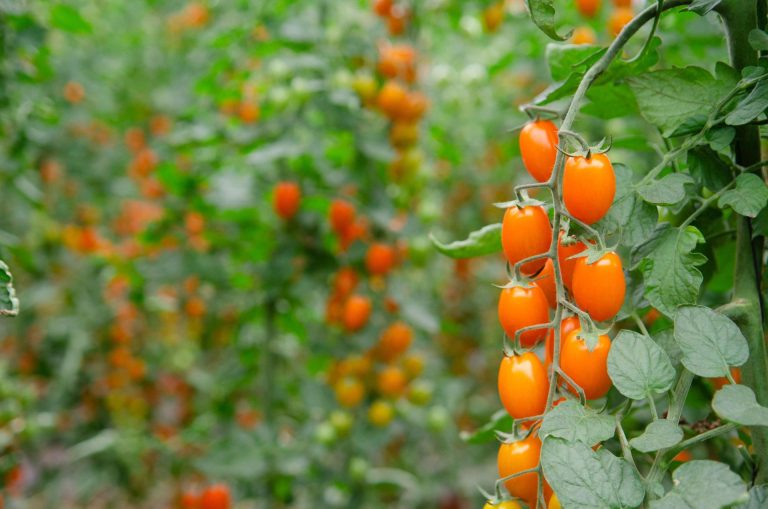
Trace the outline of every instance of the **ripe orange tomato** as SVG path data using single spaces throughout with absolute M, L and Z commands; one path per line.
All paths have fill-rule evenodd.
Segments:
M 548 304 L 543 291 L 536 285 L 528 287 L 515 287 L 502 289 L 498 305 L 498 313 L 500 322 L 508 337 L 513 341 L 517 330 L 525 327 L 540 324 L 546 324 L 548 320 Z M 525 332 L 520 335 L 520 342 L 522 346 L 527 348 L 534 345 L 545 337 L 548 332 L 545 328 Z
M 349 408 L 354 407 L 360 404 L 365 395 L 365 389 L 361 381 L 355 378 L 344 378 L 336 383 L 334 389 L 335 395 L 337 400 L 340 405 Z
M 253 123 L 258 121 L 261 115 L 261 110 L 259 104 L 252 100 L 247 100 L 240 103 L 238 107 L 238 114 L 240 118 L 243 123 Z
M 387 26 L 389 34 L 393 36 L 402 35 L 405 31 L 406 25 L 409 17 L 409 13 L 405 8 L 393 7 L 387 19 Z
M 566 337 L 574 330 L 580 328 L 580 322 L 577 316 L 571 316 L 561 320 L 561 352 Z M 554 354 L 554 329 L 550 329 L 545 344 L 545 366 L 548 366 L 552 363 Z
M 539 182 L 546 182 L 550 177 L 556 160 L 558 139 L 557 128 L 554 123 L 548 120 L 540 120 L 527 123 L 520 133 L 519 140 L 521 155 L 525 168 L 533 178 Z
M 198 509 L 199 505 L 199 496 L 192 492 L 186 491 L 179 495 L 178 503 L 181 509 Z
M 372 309 L 372 305 L 370 299 L 366 297 L 358 295 L 352 295 L 347 300 L 344 307 L 343 322 L 347 331 L 352 332 L 362 329 L 367 323 Z
M 501 0 L 487 7 L 483 12 L 483 22 L 486 33 L 492 33 L 498 30 L 503 20 L 505 8 L 505 1 Z
M 547 509 L 561 509 L 562 507 L 556 494 L 553 494 L 547 506 Z
M 693 457 L 689 450 L 684 450 L 680 452 L 672 459 L 673 461 L 684 462 L 690 461 Z
M 393 6 L 393 0 L 374 0 L 373 5 L 374 12 L 380 17 L 384 17 L 389 16 Z
M 498 391 L 503 405 L 511 416 L 515 419 L 520 419 L 542 414 L 545 410 L 549 384 L 545 368 L 537 356 L 531 352 L 527 352 L 520 355 L 506 356 L 502 359 L 498 374 Z
M 498 454 L 497 461 L 499 476 L 503 477 L 536 467 L 539 463 L 541 440 L 533 433 L 526 438 L 517 442 L 501 444 Z M 531 507 L 535 507 L 538 491 L 538 473 L 528 473 L 506 481 L 505 485 L 510 494 L 525 501 Z M 545 480 L 544 485 L 545 500 L 551 496 L 552 490 Z
M 229 509 L 231 506 L 231 498 L 229 488 L 223 484 L 214 484 L 205 489 L 201 495 L 200 500 L 200 509 Z
M 377 390 L 383 395 L 389 397 L 397 397 L 403 394 L 407 385 L 407 378 L 401 369 L 396 366 L 388 366 L 379 373 L 377 379 Z
M 389 134 L 390 144 L 396 148 L 405 148 L 413 145 L 418 141 L 419 131 L 418 124 L 409 122 L 397 121 L 392 124 Z
M 587 26 L 581 26 L 575 28 L 571 37 L 570 43 L 577 45 L 586 45 L 595 44 L 596 40 L 596 35 L 594 31 L 591 27 Z
M 409 326 L 401 321 L 397 321 L 384 330 L 379 340 L 376 350 L 377 356 L 384 361 L 389 362 L 397 358 L 405 352 L 409 347 L 413 338 L 413 332 Z
M 297 183 L 285 181 L 279 183 L 275 186 L 273 198 L 273 207 L 278 216 L 285 220 L 292 218 L 295 215 L 299 208 L 301 197 L 301 192 Z
M 569 333 L 562 345 L 560 366 L 565 373 L 577 384 L 583 389 L 586 398 L 590 400 L 604 397 L 613 384 L 607 373 L 607 359 L 611 346 L 611 342 L 607 335 L 600 335 L 595 349 L 590 352 L 587 348 L 586 342 L 578 337 L 582 329 L 578 328 Z
M 337 273 L 334 278 L 333 286 L 335 294 L 342 297 L 346 297 L 354 290 L 358 283 L 358 276 L 354 269 L 350 267 L 342 267 Z
M 557 307 L 556 284 L 553 263 L 551 259 L 547 259 L 541 272 L 537 276 L 534 283 L 541 288 L 544 293 L 550 308 L 554 309 Z
M 408 94 L 407 90 L 394 80 L 390 80 L 385 83 L 380 90 L 377 99 L 377 104 L 380 110 L 390 119 L 395 119 L 399 117 L 404 106 L 408 100 Z
M 399 109 L 397 113 L 399 119 L 408 122 L 416 122 L 420 120 L 428 109 L 429 105 L 428 99 L 423 93 L 416 91 L 407 93 L 404 104 Z
M 616 187 L 614 171 L 610 161 L 605 154 L 594 154 L 589 158 L 579 156 L 567 158 L 565 165 L 563 179 L 563 201 L 569 213 L 577 219 L 590 225 L 600 220 L 607 212 L 613 201 Z
M 386 275 L 395 264 L 395 251 L 391 246 L 381 243 L 374 243 L 367 249 L 365 261 L 368 272 L 372 275 Z
M 564 285 L 571 290 L 572 284 L 573 274 L 578 258 L 569 258 L 587 249 L 584 243 L 573 239 L 564 240 L 564 232 L 560 231 L 558 242 L 557 252 L 559 264 Z
M 608 21 L 608 32 L 615 38 L 621 31 L 633 18 L 634 14 L 631 8 L 627 7 L 619 7 L 610 14 Z
M 574 269 L 572 291 L 577 306 L 588 313 L 593 320 L 604 321 L 611 319 L 618 313 L 624 302 L 626 287 L 621 258 L 614 252 L 608 252 L 593 264 L 588 264 L 586 257 L 579 258 Z
M 511 500 L 506 500 L 493 505 L 489 500 L 483 507 L 483 509 L 522 509 L 522 507 L 517 501 Z
M 345 200 L 339 199 L 335 199 L 332 203 L 329 210 L 329 221 L 333 230 L 338 234 L 342 233 L 354 223 L 356 213 L 353 205 Z
M 552 229 L 546 212 L 542 206 L 526 206 L 521 208 L 517 206 L 511 206 L 505 213 L 502 224 L 502 244 L 505 256 L 511 265 L 526 258 L 547 252 L 551 244 L 552 238 Z M 536 274 L 544 265 L 547 260 L 545 258 L 525 263 L 521 268 L 521 272 L 528 275 Z
M 600 7 L 600 0 L 576 0 L 576 5 L 577 9 L 584 17 L 591 18 L 595 16 Z
M 416 53 L 413 47 L 407 44 L 400 44 L 396 45 L 385 45 L 380 47 L 380 56 L 378 66 L 379 73 L 388 78 L 400 78 L 410 83 L 414 81 L 416 77 Z
M 371 423 L 376 426 L 381 427 L 387 426 L 391 422 L 394 417 L 394 409 L 388 401 L 378 400 L 371 404 L 368 411 L 368 418 Z
M 718 377 L 710 379 L 716 391 L 720 389 L 724 386 L 730 383 L 727 377 Z M 741 382 L 741 370 L 737 367 L 731 367 L 730 369 L 731 375 L 735 382 L 738 384 Z

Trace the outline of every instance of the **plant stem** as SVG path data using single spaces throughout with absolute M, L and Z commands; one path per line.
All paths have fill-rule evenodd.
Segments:
M 738 428 L 738 425 L 733 423 L 728 423 L 726 424 L 691 437 L 668 449 L 664 456 L 664 461 L 665 463 L 670 461 L 680 452 L 696 444 L 721 435 L 725 434 Z
M 763 333 L 762 298 L 760 288 L 762 273 L 762 257 L 764 240 L 760 235 L 753 240 L 751 218 L 738 216 L 737 223 L 733 299 L 746 302 L 743 319 L 737 322 L 749 345 L 750 357 L 741 369 L 744 383 L 752 389 L 761 405 L 768 405 L 768 357 Z M 758 64 L 758 55 L 748 42 L 748 33 L 757 27 L 756 4 L 745 0 L 724 0 L 716 9 L 723 21 L 732 66 L 738 71 Z M 761 160 L 759 130 L 757 126 L 745 125 L 736 127 L 736 135 L 732 145 L 737 165 L 753 169 Z M 756 484 L 764 483 L 768 478 L 768 427 L 751 427 L 757 472 L 755 478 Z

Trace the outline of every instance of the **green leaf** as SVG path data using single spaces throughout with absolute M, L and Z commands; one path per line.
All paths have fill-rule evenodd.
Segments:
M 650 502 L 650 509 L 721 509 L 734 503 L 747 500 L 748 496 L 746 487 L 740 477 L 729 469 L 728 465 L 710 460 L 694 460 L 682 464 L 672 473 L 673 489 L 662 498 Z
M 768 33 L 758 29 L 754 29 L 750 31 L 748 36 L 748 40 L 753 49 L 757 51 L 764 51 L 768 50 Z
M 705 135 L 706 140 L 708 141 L 711 148 L 716 151 L 721 151 L 727 148 L 731 144 L 735 137 L 735 130 L 731 127 L 719 127 L 708 131 Z
M 92 27 L 90 23 L 84 19 L 76 9 L 70 6 L 63 4 L 55 4 L 50 11 L 50 20 L 51 26 L 71 33 L 92 33 Z
M 560 41 L 564 40 L 571 34 L 566 34 L 566 36 L 562 36 L 558 34 L 555 28 L 555 12 L 553 0 L 527 0 L 528 8 L 533 22 L 548 36 L 552 39 Z
M 513 420 L 511 416 L 507 413 L 505 409 L 500 409 L 495 413 L 488 422 L 473 432 L 467 432 L 463 431 L 460 436 L 462 440 L 470 444 L 475 444 L 488 443 L 497 440 L 496 431 L 509 432 L 512 430 Z
M 721 3 L 721 0 L 695 0 L 688 6 L 688 10 L 696 13 L 702 16 L 704 16 L 714 9 L 718 5 Z
M 605 414 L 601 414 L 592 409 L 585 407 L 575 400 L 568 400 L 558 405 L 545 415 L 543 422 L 539 431 L 539 437 L 543 440 L 550 436 L 564 439 L 570 442 L 579 441 L 591 446 L 608 439 L 614 435 L 616 422 L 612 416 Z
M 612 342 L 607 361 L 608 374 L 619 392 L 628 398 L 639 400 L 650 397 L 655 393 L 662 393 L 670 389 L 674 382 L 676 373 L 667 355 L 662 348 L 647 336 L 629 330 L 621 330 Z
M 749 491 L 749 500 L 743 504 L 734 507 L 734 509 L 765 509 L 768 505 L 768 485 L 753 486 Z
M 638 109 L 634 95 L 631 90 L 626 84 L 621 84 L 612 82 L 595 86 L 591 86 L 588 90 L 586 96 L 589 101 L 581 109 L 581 113 L 593 116 L 606 120 L 616 118 L 625 117 L 638 114 Z
M 749 387 L 742 385 L 727 384 L 715 393 L 712 403 L 712 407 L 716 414 L 723 419 L 747 426 L 768 426 L 768 408 L 758 404 L 754 393 Z
M 766 205 L 768 202 L 768 187 L 762 179 L 756 175 L 751 173 L 742 173 L 736 179 L 736 183 L 735 188 L 727 190 L 723 193 L 718 201 L 718 206 L 721 208 L 728 206 L 732 207 L 737 213 L 748 217 L 755 218 Z
M 0 259 L 0 316 L 14 316 L 18 315 L 19 309 L 19 302 L 16 296 L 15 290 L 13 286 L 13 278 L 7 265 Z
M 441 243 L 432 235 L 429 236 L 438 251 L 452 258 L 469 258 L 496 253 L 502 251 L 501 238 L 501 223 L 488 225 L 471 233 L 467 239 L 446 244 Z
M 656 207 L 644 201 L 635 193 L 632 181 L 633 172 L 623 164 L 617 163 L 614 167 L 616 178 L 616 193 L 613 204 L 606 215 L 599 223 L 599 227 L 603 233 L 620 233 L 623 245 L 635 246 L 642 243 L 652 234 L 658 221 L 658 211 Z
M 677 306 L 696 302 L 703 277 L 697 267 L 705 263 L 706 259 L 702 254 L 692 252 L 698 243 L 704 242 L 704 237 L 695 227 L 689 226 L 683 229 L 666 224 L 661 224 L 648 240 L 633 251 L 633 260 L 643 260 L 635 264 L 641 268 L 646 288 L 646 297 L 649 303 L 668 316 L 673 316 Z
M 715 79 L 706 69 L 690 66 L 683 68 L 677 68 L 654 71 L 631 77 L 627 80 L 636 98 L 642 115 L 651 123 L 661 128 L 664 135 L 668 135 L 692 115 L 709 113 L 721 99 L 736 85 L 729 80 Z
M 551 76 L 553 81 L 559 81 L 567 79 L 573 72 L 579 70 L 584 71 L 601 56 L 606 52 L 605 48 L 586 45 L 560 44 L 551 43 L 546 46 L 545 53 Z
M 638 187 L 637 192 L 646 202 L 659 205 L 670 205 L 678 203 L 685 198 L 686 194 L 685 186 L 695 183 L 693 179 L 690 175 L 682 173 L 671 173 L 658 180 L 652 181 L 642 186 Z
M 731 125 L 742 125 L 751 121 L 763 113 L 768 106 L 768 81 L 760 81 L 746 97 L 742 99 L 730 113 L 725 117 L 725 123 Z
M 670 360 L 673 366 L 676 367 L 680 365 L 682 356 L 682 352 L 674 337 L 674 332 L 672 328 L 669 328 L 661 331 L 654 335 L 654 339 L 657 344 L 662 347 Z
M 707 146 L 699 146 L 688 151 L 687 156 L 687 162 L 691 175 L 705 187 L 715 192 L 729 184 L 732 178 L 730 168 L 726 162 L 721 159 L 720 155 Z
M 640 478 L 636 471 L 628 462 L 613 455 L 604 448 L 596 452 L 583 442 L 567 442 L 561 439 L 551 437 L 544 441 L 541 454 L 541 463 L 545 477 L 549 482 L 563 507 L 571 509 L 608 509 L 639 506 L 645 494 Z
M 679 308 L 674 320 L 674 334 L 682 353 L 681 362 L 688 370 L 697 375 L 705 377 L 717 377 L 726 376 L 730 366 L 738 366 L 746 362 L 749 354 L 747 342 L 737 325 L 726 316 L 711 309 L 703 306 L 685 306 Z
M 665 419 L 661 419 L 652 422 L 648 425 L 643 433 L 639 436 L 630 440 L 630 445 L 638 451 L 646 453 L 668 448 L 682 441 L 684 435 L 682 429 L 674 422 Z

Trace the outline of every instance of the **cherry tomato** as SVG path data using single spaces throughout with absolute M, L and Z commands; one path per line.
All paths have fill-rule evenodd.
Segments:
M 543 291 L 536 285 L 528 287 L 515 287 L 502 289 L 498 305 L 498 312 L 500 323 L 510 340 L 514 340 L 515 334 L 520 328 L 540 324 L 545 324 L 549 321 L 547 301 Z M 525 331 L 520 336 L 520 344 L 527 348 L 534 345 L 545 337 L 547 332 L 546 328 Z
M 388 401 L 378 400 L 371 404 L 368 411 L 368 420 L 374 425 L 380 427 L 385 427 L 391 422 L 394 417 L 394 409 Z
M 579 258 L 573 273 L 572 291 L 577 306 L 589 314 L 595 321 L 604 321 L 612 319 L 620 310 L 624 301 L 626 289 L 626 285 L 620 257 L 614 252 L 608 252 L 594 263 L 588 265 L 586 257 Z
M 403 394 L 407 385 L 407 378 L 401 369 L 396 366 L 388 366 L 378 374 L 377 381 L 377 390 L 383 395 L 389 397 L 396 397 Z
M 547 259 L 543 268 L 534 281 L 536 285 L 540 287 L 544 293 L 550 308 L 554 309 L 557 307 L 556 286 L 553 263 L 551 259 Z
M 374 12 L 381 17 L 385 17 L 389 16 L 393 6 L 393 0 L 374 0 L 373 5 Z
M 273 207 L 275 211 L 282 219 L 287 220 L 294 216 L 299 208 L 301 196 L 301 192 L 299 186 L 294 182 L 280 182 L 275 186 L 273 198 Z
M 354 206 L 345 200 L 337 199 L 333 201 L 329 210 L 329 220 L 332 228 L 337 234 L 341 234 L 344 232 L 354 223 L 356 214 Z
M 727 377 L 718 377 L 710 379 L 716 391 L 720 389 L 724 386 L 730 383 Z M 738 384 L 741 382 L 741 370 L 737 367 L 731 367 L 730 369 L 731 375 L 735 382 Z
M 633 18 L 634 14 L 631 8 L 625 7 L 620 7 L 612 12 L 608 20 L 608 32 L 615 38 L 621 31 Z
M 514 206 L 507 209 L 503 219 L 502 228 L 502 244 L 505 255 L 510 264 L 514 264 L 528 257 L 544 253 L 550 248 L 552 237 L 552 229 L 546 212 L 542 206 L 529 206 L 521 207 Z M 544 258 L 526 263 L 521 268 L 521 272 L 528 275 L 536 274 L 544 265 L 547 260 Z
M 553 494 L 547 506 L 547 509 L 561 509 L 561 505 L 558 498 L 556 494 Z
M 573 256 L 585 250 L 586 248 L 585 244 L 572 238 L 566 239 L 562 230 L 559 234 L 557 252 L 558 260 L 564 285 L 571 290 L 574 269 L 579 258 L 570 258 Z
M 565 164 L 563 179 L 563 201 L 569 213 L 577 219 L 590 225 L 600 220 L 607 213 L 614 199 L 616 186 L 614 170 L 609 159 L 603 154 L 593 154 L 589 159 L 581 156 L 568 157 Z
M 395 251 L 391 246 L 381 243 L 373 243 L 369 248 L 366 253 L 365 261 L 368 272 L 372 275 L 386 275 L 395 264 Z
M 575 28 L 571 37 L 570 43 L 577 45 L 586 45 L 595 44 L 596 40 L 596 35 L 593 29 L 588 26 L 581 26 Z
M 355 378 L 344 378 L 336 383 L 334 389 L 336 398 L 339 404 L 348 408 L 354 407 L 360 404 L 365 395 L 365 387 L 360 381 Z
M 672 458 L 673 461 L 684 462 L 690 461 L 693 457 L 689 450 L 684 450 L 680 452 L 676 455 L 676 456 Z
M 483 506 L 483 509 L 522 509 L 522 506 L 517 502 L 513 500 L 507 500 L 494 504 L 489 501 Z
M 231 506 L 231 498 L 229 488 L 223 484 L 214 484 L 204 490 L 200 498 L 200 505 L 201 509 L 229 509 Z
M 533 352 L 527 352 L 519 355 L 505 356 L 502 360 L 498 374 L 498 390 L 502 403 L 510 415 L 515 419 L 520 419 L 542 414 L 545 409 L 549 387 L 549 383 L 545 369 L 538 357 Z
M 557 128 L 554 123 L 548 120 L 537 120 L 529 123 L 521 130 L 519 140 L 521 155 L 525 168 L 534 179 L 540 182 L 546 182 L 550 177 L 556 160 L 558 139 Z
M 591 18 L 595 16 L 600 7 L 600 0 L 576 0 L 576 5 L 577 9 L 584 17 Z
M 571 331 L 580 328 L 580 322 L 577 316 L 571 316 L 561 320 L 561 352 L 565 339 Z M 550 329 L 545 344 L 545 366 L 549 366 L 553 362 L 554 348 L 554 329 Z
M 587 399 L 591 400 L 603 397 L 611 389 L 612 383 L 607 372 L 607 358 L 611 346 L 611 342 L 607 335 L 600 335 L 595 349 L 590 352 L 587 348 L 586 342 L 579 338 L 580 328 L 570 332 L 562 345 L 560 365 L 563 371 L 577 384 L 582 388 Z
M 505 1 L 503 0 L 490 5 L 484 10 L 482 15 L 484 28 L 487 33 L 494 33 L 499 27 L 503 20 L 505 8 Z
M 499 476 L 504 477 L 536 467 L 539 463 L 541 440 L 533 433 L 526 438 L 517 442 L 501 444 L 498 454 L 497 461 Z M 506 481 L 505 486 L 511 495 L 521 499 L 531 507 L 535 507 L 538 491 L 538 473 L 528 473 Z M 552 492 L 545 480 L 544 485 L 545 500 L 549 498 Z
M 412 341 L 413 333 L 410 327 L 401 321 L 397 321 L 384 330 L 380 338 L 376 348 L 376 355 L 385 362 L 389 362 L 397 358 L 405 352 L 409 347 Z
M 347 331 L 352 332 L 362 329 L 367 323 L 371 313 L 372 307 L 370 299 L 366 297 L 358 295 L 352 295 L 347 300 L 344 307 L 343 316 L 343 322 Z

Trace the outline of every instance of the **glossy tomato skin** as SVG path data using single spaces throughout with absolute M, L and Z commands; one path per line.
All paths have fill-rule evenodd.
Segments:
M 582 330 L 580 328 L 570 332 L 562 345 L 560 366 L 565 373 L 577 384 L 582 388 L 588 400 L 604 397 L 613 385 L 607 373 L 607 359 L 611 346 L 611 342 L 607 335 L 600 335 L 595 349 L 590 352 L 584 340 L 577 337 Z
M 521 207 L 514 206 L 507 209 L 502 222 L 502 244 L 504 253 L 511 266 L 528 257 L 544 253 L 549 249 L 552 239 L 552 229 L 546 211 L 541 206 L 529 206 Z M 547 259 L 541 259 L 525 263 L 521 268 L 521 272 L 528 275 L 536 274 L 544 265 Z
M 593 320 L 604 321 L 612 319 L 620 310 L 624 301 L 626 290 L 626 286 L 621 259 L 615 252 L 608 252 L 593 264 L 588 264 L 586 257 L 579 258 L 573 274 L 572 292 L 577 306 L 588 313 Z
M 200 509 L 230 509 L 231 505 L 231 498 L 229 488 L 223 484 L 214 484 L 205 489 L 200 498 Z
M 607 213 L 614 199 L 616 187 L 614 170 L 610 161 L 605 154 L 593 154 L 589 159 L 581 156 L 568 157 L 565 164 L 562 187 L 564 203 L 569 213 L 578 220 L 590 225 L 600 220 Z
M 498 452 L 497 461 L 499 476 L 504 477 L 536 467 L 539 462 L 541 447 L 541 442 L 536 434 L 532 433 L 525 439 L 515 442 L 501 445 Z M 525 501 L 531 507 L 535 507 L 536 503 L 538 487 L 538 474 L 530 473 L 506 481 L 505 485 L 510 494 Z M 545 500 L 551 496 L 552 490 L 545 480 L 544 485 Z
M 580 328 L 580 322 L 577 316 L 571 316 L 561 320 L 561 351 L 566 337 L 574 330 Z M 545 344 L 545 365 L 546 367 L 550 366 L 553 360 L 554 350 L 554 329 L 550 329 Z
M 536 285 L 528 287 L 515 287 L 502 289 L 498 305 L 498 313 L 500 322 L 507 336 L 513 341 L 517 330 L 529 326 L 540 324 L 545 324 L 549 321 L 547 300 L 542 290 Z M 520 344 L 527 348 L 532 346 L 543 339 L 547 332 L 546 327 L 525 332 L 520 335 Z
M 571 257 L 585 250 L 587 246 L 582 242 L 578 241 L 568 242 L 567 246 L 564 233 L 561 231 L 559 235 L 557 251 L 558 260 L 564 285 L 571 290 L 573 274 L 578 259 Z
M 557 153 L 558 136 L 555 124 L 548 120 L 538 120 L 526 124 L 521 131 L 519 139 L 520 150 L 524 166 L 531 176 L 539 182 L 546 182 L 551 176 Z
M 521 419 L 543 414 L 545 409 L 549 386 L 549 382 L 544 366 L 536 355 L 530 351 L 522 354 L 504 357 L 500 365 L 498 376 L 498 390 L 502 403 L 510 415 L 515 419 Z

